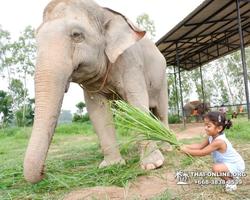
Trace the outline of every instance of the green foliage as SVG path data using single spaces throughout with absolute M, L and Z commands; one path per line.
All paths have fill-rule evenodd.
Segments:
M 12 97 L 14 100 L 15 104 L 15 108 L 20 109 L 23 104 L 23 97 L 25 90 L 24 92 L 23 82 L 22 84 L 21 80 L 17 79 L 12 79 L 11 82 L 9 89 L 12 91 Z
M 34 35 L 34 30 L 31 26 L 27 26 L 21 34 L 17 42 L 11 42 L 11 38 L 9 32 L 2 30 L 0 25 L 0 64 L 1 68 L 0 69 L 0 74 L 1 72 L 4 79 L 7 73 L 8 86 L 12 100 L 12 109 L 14 113 L 19 115 L 19 119 L 15 117 L 19 125 L 22 124 L 22 125 L 30 123 L 30 119 L 26 119 L 26 104 L 28 93 L 26 80 L 28 75 L 33 76 L 34 72 L 35 54 L 36 51 Z M 20 109 L 22 109 L 22 120 L 20 120 L 20 113 L 21 115 Z
M 89 122 L 90 120 L 88 113 L 84 114 L 86 115 L 79 116 L 78 114 L 74 113 L 73 119 L 72 122 L 78 123 Z
M 65 124 L 61 124 L 56 127 L 55 133 L 58 134 L 78 134 L 91 135 L 95 132 L 94 131 L 92 124 L 90 122 L 86 122 L 84 123 L 79 123 Z
M 0 73 L 4 78 L 4 74 L 2 74 L 3 71 L 5 67 L 11 65 L 11 58 L 9 53 L 10 53 L 11 48 L 11 44 L 10 39 L 11 41 L 10 33 L 9 31 L 3 30 L 1 24 L 0 27 Z
M 26 79 L 26 75 L 28 74 L 33 76 L 34 72 L 35 64 L 35 59 L 36 45 L 35 41 L 34 34 L 35 31 L 33 27 L 29 26 L 28 25 L 22 33 L 21 31 L 21 34 L 17 42 L 14 42 L 14 53 L 13 55 L 15 59 L 15 63 L 20 65 L 16 68 L 20 78 L 24 79 L 24 83 Z
M 225 130 L 225 132 L 227 136 L 227 138 L 232 139 L 238 141 L 250 141 L 250 123 L 249 121 L 245 122 L 247 121 L 234 120 L 233 122 L 233 126 L 228 129 Z
M 16 125 L 20 127 L 25 126 L 32 126 L 34 121 L 34 113 L 35 103 L 35 99 L 29 99 L 28 97 L 27 102 L 25 106 L 25 116 L 24 113 L 23 106 L 18 110 L 15 112 L 16 120 Z
M 75 106 L 78 108 L 77 113 L 74 113 L 74 114 L 72 122 L 81 123 L 85 122 L 89 122 L 90 120 L 88 113 L 87 113 L 84 115 L 83 116 L 84 109 L 86 106 L 84 102 L 80 102 Z
M 78 107 L 77 113 L 81 116 L 82 116 L 84 109 L 86 106 L 84 102 L 78 102 L 80 103 L 76 104 L 77 109 Z
M 0 90 L 0 113 L 3 112 L 4 116 L 4 127 L 8 127 L 11 122 L 13 118 L 12 106 L 11 97 L 7 92 Z M 1 124 L 2 123 L 2 119 L 0 119 Z
M 178 116 L 176 115 L 171 115 L 173 116 L 169 116 L 168 119 L 168 123 L 171 124 L 176 124 L 180 122 L 180 120 Z
M 7 138 L 11 138 L 11 142 L 12 141 L 14 142 L 15 139 L 27 139 L 29 138 L 31 133 L 31 129 L 30 127 L 25 128 L 13 127 L 15 128 L 0 130 L 0 138 L 2 139 Z
M 147 34 L 150 36 L 151 40 L 153 40 L 155 36 L 155 31 L 156 33 L 154 22 L 153 20 L 150 20 L 149 15 L 145 13 L 144 13 L 140 15 L 139 15 L 136 20 L 138 26 L 144 30 L 146 30 Z

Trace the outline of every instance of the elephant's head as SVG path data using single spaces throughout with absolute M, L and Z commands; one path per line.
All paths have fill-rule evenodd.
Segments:
M 144 36 L 145 32 L 136 27 L 123 16 L 116 12 L 106 8 L 101 7 L 92 0 L 53 0 L 47 6 L 44 11 L 43 22 L 36 31 L 37 50 L 37 54 L 35 74 L 35 95 L 36 103 L 34 124 L 30 141 L 27 150 L 24 162 L 24 175 L 27 181 L 32 183 L 36 183 L 42 180 L 44 176 L 43 173 L 45 170 L 44 164 L 51 140 L 53 136 L 59 115 L 63 99 L 64 93 L 67 91 L 70 81 L 89 86 L 95 87 L 95 82 L 104 76 L 107 66 L 108 61 L 114 63 L 120 54 Z
M 205 101 L 201 103 L 199 103 L 196 107 L 197 111 L 198 109 L 198 114 L 202 116 L 203 118 L 205 114 L 212 111 L 211 110 L 210 102 Z

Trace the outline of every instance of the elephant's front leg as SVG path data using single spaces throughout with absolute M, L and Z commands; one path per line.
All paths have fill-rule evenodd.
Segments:
M 144 141 L 142 142 L 138 142 L 138 149 L 140 153 L 141 163 L 141 167 L 142 169 L 146 169 L 148 170 L 157 168 L 163 165 L 164 159 L 164 158 L 160 150 L 156 149 L 157 145 L 155 141 Z M 143 92 L 140 93 L 132 92 L 133 96 L 132 97 L 127 99 L 129 104 L 130 103 L 133 106 L 143 110 L 147 112 L 144 108 L 149 106 L 148 97 L 148 96 L 145 92 L 147 90 L 140 90 L 140 91 L 144 91 L 144 95 L 143 96 Z
M 138 144 L 138 148 L 140 153 L 141 160 L 142 158 L 141 165 L 141 169 L 144 169 L 149 170 L 157 168 L 163 165 L 164 158 L 160 150 L 156 149 L 157 145 L 156 142 L 152 141 L 143 141 Z
M 104 160 L 100 163 L 99 168 L 101 168 L 107 165 L 111 165 L 117 163 L 125 164 L 125 162 L 122 158 L 120 154 L 115 132 L 115 129 L 113 125 L 111 125 L 105 126 L 109 123 L 113 122 L 113 116 L 109 109 L 110 107 L 106 98 L 103 96 L 99 94 L 89 94 L 85 92 L 84 93 L 85 100 L 87 107 L 88 113 L 94 128 L 97 134 L 101 147 L 101 151 L 103 152 L 104 156 Z

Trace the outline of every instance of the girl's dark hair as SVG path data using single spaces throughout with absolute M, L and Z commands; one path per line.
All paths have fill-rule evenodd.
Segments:
M 208 113 L 203 117 L 208 119 L 216 126 L 222 126 L 223 128 L 221 132 L 226 128 L 227 129 L 228 129 L 233 126 L 232 121 L 230 119 L 226 119 L 226 115 L 224 113 L 218 112 L 210 112 Z

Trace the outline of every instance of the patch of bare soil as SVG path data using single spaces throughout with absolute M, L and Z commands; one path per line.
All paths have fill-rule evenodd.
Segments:
M 102 200 L 103 199 L 117 200 L 126 199 L 134 199 L 132 198 L 141 199 L 148 199 L 149 197 L 153 197 L 162 194 L 166 189 L 170 189 L 174 193 L 178 193 L 179 190 L 183 190 L 183 188 L 188 191 L 197 186 L 193 184 L 181 186 L 177 185 L 178 180 L 173 176 L 175 175 L 174 171 L 167 170 L 167 174 L 162 174 L 162 178 L 154 176 L 142 177 L 138 177 L 137 181 L 133 182 L 132 186 L 126 188 L 113 186 L 109 187 L 103 187 L 101 186 L 84 188 L 77 190 L 71 192 L 71 193 L 64 196 L 64 200 L 91 200 L 93 196 L 98 199 Z M 180 139 L 197 137 L 201 137 L 206 135 L 204 128 L 204 123 L 198 124 L 186 124 L 186 128 L 187 129 L 183 130 L 183 124 L 171 124 L 170 127 L 176 134 L 179 140 Z
M 206 136 L 205 130 L 204 127 L 204 123 L 197 123 L 195 124 L 185 124 L 185 127 L 186 129 L 182 131 L 180 130 L 184 129 L 184 128 L 183 124 L 170 124 L 170 129 L 172 129 L 175 133 L 178 139 L 191 138 L 199 137 L 203 137 Z
M 84 188 L 79 190 L 74 191 L 64 197 L 65 200 L 91 200 L 92 195 L 99 200 L 104 200 L 108 199 L 112 200 L 131 199 L 146 199 L 157 196 L 163 193 L 167 188 L 176 193 L 180 190 L 182 190 L 181 186 L 178 186 L 177 183 L 178 182 L 174 177 L 174 172 L 163 175 L 166 179 L 160 178 L 155 176 L 143 177 L 138 177 L 137 181 L 133 183 L 131 188 L 128 187 L 126 188 L 114 186 L 108 187 L 100 187 L 102 186 Z M 183 185 L 185 191 L 189 191 L 196 186 L 192 185 Z

